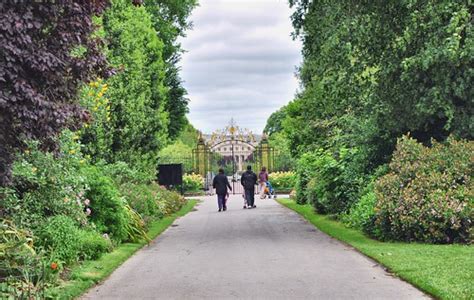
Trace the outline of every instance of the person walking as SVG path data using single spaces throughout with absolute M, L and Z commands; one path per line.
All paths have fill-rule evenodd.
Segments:
M 260 194 L 260 198 L 263 199 L 265 198 L 265 192 L 266 184 L 268 180 L 268 174 L 265 166 L 263 166 L 259 174 L 258 178 L 259 182 Z
M 217 198 L 218 202 L 218 210 L 219 212 L 228 210 L 227 209 L 226 202 L 226 200 L 228 193 L 228 188 L 231 192 L 232 190 L 227 177 L 224 173 L 224 170 L 221 168 L 216 176 L 214 177 L 213 182 L 213 188 L 216 189 Z
M 257 176 L 252 170 L 250 165 L 247 166 L 247 171 L 242 174 L 241 181 L 242 186 L 243 184 L 246 202 L 246 206 L 244 203 L 244 208 L 256 208 L 256 205 L 254 204 L 255 198 L 254 199 L 255 190 L 255 186 L 257 182 Z

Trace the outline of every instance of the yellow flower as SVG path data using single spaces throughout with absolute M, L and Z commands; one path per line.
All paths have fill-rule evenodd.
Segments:
M 36 173 L 37 172 L 37 168 L 36 167 L 32 167 L 32 169 L 31 169 L 33 173 Z
M 73 149 L 69 151 L 69 155 L 70 153 L 71 155 L 76 153 L 77 152 Z
M 31 152 L 29 150 L 25 150 L 24 152 L 25 154 L 29 154 Z

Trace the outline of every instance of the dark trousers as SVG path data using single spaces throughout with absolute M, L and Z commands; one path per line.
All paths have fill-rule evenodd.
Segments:
M 226 195 L 221 195 L 217 194 L 218 206 L 219 210 L 220 209 L 226 208 Z
M 245 189 L 245 196 L 247 201 L 247 205 L 249 206 L 253 206 L 255 201 L 254 194 L 255 196 L 255 189 Z

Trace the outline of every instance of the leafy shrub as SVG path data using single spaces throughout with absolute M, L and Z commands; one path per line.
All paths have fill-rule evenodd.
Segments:
M 90 205 L 92 209 L 92 212 L 90 216 L 91 220 L 97 227 L 100 232 L 110 234 L 112 238 L 117 241 L 124 241 L 128 238 L 127 226 L 130 221 L 130 217 L 125 208 L 126 201 L 121 197 L 117 188 L 111 178 L 106 176 L 96 167 L 91 166 L 84 169 L 84 173 L 87 180 L 87 190 L 85 194 L 86 198 L 90 199 Z
M 186 201 L 181 195 L 173 191 L 169 191 L 155 183 L 148 184 L 141 184 L 137 185 L 133 184 L 125 184 L 120 187 L 130 206 L 142 216 L 147 223 L 178 211 L 184 205 Z
M 438 243 L 466 242 L 470 243 L 473 239 L 472 222 L 474 215 L 474 184 L 472 178 L 474 170 L 474 141 L 459 141 L 449 138 L 445 144 L 434 142 L 431 148 L 425 147 L 407 135 L 399 140 L 391 162 L 389 166 L 390 172 L 376 182 L 375 191 L 377 199 L 375 221 L 376 230 L 379 238 L 386 240 L 420 241 Z
M 110 176 L 118 185 L 127 184 L 125 183 L 143 184 L 151 182 L 153 178 L 149 173 L 143 172 L 132 167 L 124 161 L 119 161 L 111 164 L 106 164 L 103 162 L 97 165 L 102 171 L 104 175 Z
M 12 185 L 8 188 L 3 190 L 4 198 L 1 204 L 3 212 L 15 221 L 14 222 L 22 227 L 34 229 L 40 225 L 46 218 L 57 215 L 66 215 L 78 223 L 86 223 L 86 217 L 82 210 L 82 203 L 85 186 L 85 178 L 79 171 L 80 166 L 85 163 L 79 152 L 79 145 L 74 142 L 73 133 L 65 132 L 61 139 L 61 152 L 57 154 L 39 151 L 37 143 L 30 143 L 28 149 L 19 156 L 13 167 Z
M 153 184 L 149 187 L 157 192 L 157 202 L 161 212 L 165 215 L 169 215 L 174 213 L 181 209 L 186 202 L 185 198 L 179 194 L 173 191 L 166 190 L 166 189 L 156 184 Z
M 341 218 L 343 222 L 351 227 L 362 230 L 369 235 L 373 234 L 374 230 L 375 214 L 376 196 L 373 190 L 373 184 L 371 184 L 368 192 L 362 195 L 358 202 L 354 203 L 354 204 L 350 209 L 348 213 L 342 215 Z
M 269 180 L 274 188 L 277 190 L 291 190 L 295 188 L 296 180 L 296 175 L 294 172 L 288 171 L 286 172 L 274 172 L 269 174 Z
M 161 211 L 157 201 L 159 193 L 156 189 L 153 189 L 150 184 L 144 184 L 124 183 L 119 187 L 122 194 L 126 199 L 129 205 L 142 216 L 147 223 L 163 216 L 163 212 Z
M 79 250 L 79 254 L 80 258 L 85 260 L 90 259 L 96 259 L 100 257 L 102 253 L 108 252 L 112 250 L 112 244 L 110 240 L 99 233 L 95 231 L 91 230 L 79 230 L 78 232 L 79 246 L 80 244 Z
M 363 172 L 359 169 L 357 161 L 358 157 L 358 153 L 356 149 L 340 148 L 338 152 L 334 153 L 330 151 L 321 149 L 309 155 L 303 155 L 299 163 L 299 168 L 304 170 L 299 172 L 297 184 L 297 191 L 300 195 L 298 197 L 302 197 L 312 204 L 319 213 L 338 214 L 344 212 L 357 200 L 360 187 L 364 181 L 364 177 Z
M 295 186 L 296 192 L 296 200 L 298 204 L 304 204 L 308 202 L 307 196 L 306 192 L 308 183 L 314 176 L 315 168 L 314 164 L 317 158 L 317 156 L 313 153 L 309 152 L 304 154 L 303 154 L 297 163 L 296 176 L 296 182 Z
M 196 174 L 193 173 L 189 174 L 185 174 L 183 177 L 183 187 L 184 191 L 189 192 L 197 192 L 203 189 L 204 185 L 204 179 L 200 174 Z
M 79 230 L 74 221 L 65 215 L 59 215 L 48 218 L 46 221 L 37 231 L 38 243 L 47 250 L 50 254 L 51 259 L 67 263 L 70 263 L 77 260 L 80 248 Z

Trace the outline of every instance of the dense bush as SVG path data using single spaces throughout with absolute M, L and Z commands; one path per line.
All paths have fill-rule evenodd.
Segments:
M 373 190 L 373 184 L 370 184 L 366 192 L 361 197 L 358 201 L 353 204 L 348 213 L 346 213 L 341 216 L 341 220 L 346 224 L 351 227 L 361 230 L 370 235 L 372 235 L 374 231 L 375 215 L 376 196 Z
M 111 164 L 107 164 L 102 161 L 96 165 L 101 169 L 104 174 L 113 178 L 117 185 L 121 185 L 130 183 L 135 184 L 146 184 L 151 182 L 155 178 L 148 173 L 135 169 L 131 166 L 125 162 L 119 161 Z
M 17 158 L 13 166 L 13 173 L 12 184 L 9 188 L 2 190 L 5 196 L 0 206 L 3 212 L 23 227 L 34 229 L 44 222 L 47 217 L 58 215 L 66 215 L 79 224 L 87 221 L 82 209 L 82 204 L 85 187 L 85 178 L 79 171 L 80 166 L 85 162 L 80 155 L 78 145 L 73 143 L 73 133 L 65 132 L 61 139 L 61 152 L 56 154 L 39 151 L 37 143 L 30 143 L 28 150 Z
M 295 188 L 296 180 L 296 175 L 294 172 L 288 171 L 286 172 L 274 172 L 269 174 L 269 180 L 271 183 L 274 189 L 279 190 L 289 191 Z
M 296 182 L 295 186 L 296 190 L 296 199 L 297 203 L 302 204 L 308 203 L 309 201 L 306 194 L 307 186 L 309 182 L 314 176 L 314 172 L 315 168 L 314 164 L 316 160 L 316 154 L 309 152 L 304 154 L 303 154 L 297 163 L 296 174 Z
M 79 229 L 71 218 L 63 215 L 59 215 L 48 218 L 41 226 L 36 233 L 38 237 L 37 241 L 39 245 L 45 248 L 50 255 L 52 260 L 66 263 L 70 263 L 78 259 L 80 248 Z
M 346 211 L 358 198 L 359 190 L 364 181 L 364 177 L 357 168 L 358 164 L 353 163 L 357 160 L 357 151 L 353 149 L 340 148 L 336 153 L 330 151 L 318 150 L 310 154 L 303 155 L 298 164 L 297 173 L 298 174 L 297 187 L 298 198 L 302 197 L 314 206 L 319 213 L 337 214 Z
M 163 213 L 160 209 L 158 202 L 158 198 L 159 194 L 155 189 L 151 188 L 149 184 L 143 184 L 125 183 L 120 186 L 120 190 L 130 206 L 136 211 L 140 214 L 147 223 L 163 216 Z
M 197 192 L 202 190 L 204 186 L 204 179 L 200 174 L 196 174 L 192 173 L 190 174 L 185 174 L 183 177 L 183 188 L 185 192 Z
M 419 241 L 436 243 L 473 242 L 472 222 L 474 217 L 474 183 L 472 179 L 474 171 L 474 141 L 457 141 L 450 137 L 445 144 L 434 142 L 431 148 L 426 147 L 406 135 L 399 140 L 392 160 L 389 166 L 390 172 L 378 180 L 375 187 L 375 191 L 377 199 L 375 220 L 376 232 L 379 238 L 387 240 Z
M 100 232 L 109 234 L 113 240 L 120 241 L 126 240 L 128 236 L 127 229 L 127 224 L 131 221 L 125 207 L 126 202 L 121 196 L 112 179 L 104 175 L 97 167 L 89 166 L 83 171 L 87 180 L 87 190 L 85 193 L 85 197 L 90 200 L 90 204 L 92 212 L 90 218 Z
M 110 240 L 107 236 L 104 236 L 94 230 L 79 230 L 78 234 L 79 244 L 79 258 L 84 260 L 95 259 L 99 258 L 103 253 L 108 252 L 112 250 L 112 244 Z
M 160 211 L 165 215 L 169 215 L 179 210 L 183 207 L 186 202 L 185 198 L 176 192 L 167 190 L 157 184 L 153 184 L 149 187 L 157 193 L 157 199 L 159 208 L 160 206 Z

